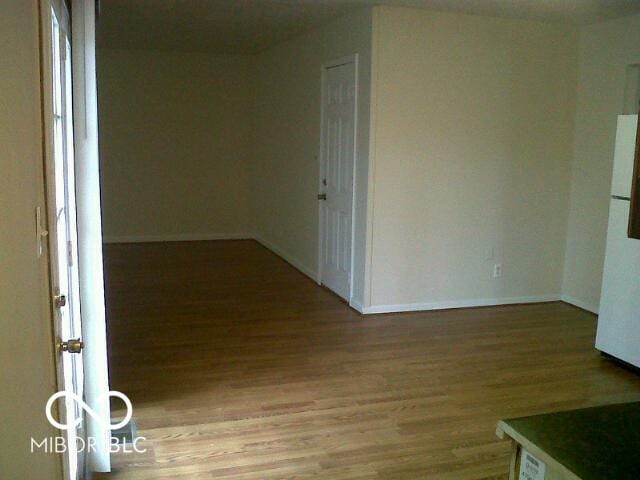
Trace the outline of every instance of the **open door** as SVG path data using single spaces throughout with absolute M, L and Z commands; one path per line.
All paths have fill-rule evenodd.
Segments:
M 66 452 L 64 460 L 65 478 L 73 480 L 84 477 L 84 454 L 77 447 L 85 442 L 84 413 L 76 399 L 83 399 L 83 374 L 79 280 L 77 243 L 77 225 L 75 187 L 75 161 L 73 143 L 73 126 L 70 17 L 63 1 L 52 1 L 43 5 L 43 61 L 45 74 L 43 78 L 43 115 L 47 156 L 46 167 L 47 208 L 49 239 L 50 276 L 59 389 L 67 394 L 59 408 L 59 423 L 66 426 Z
M 98 122 L 95 37 L 97 1 L 93 0 L 71 0 L 72 22 L 74 138 L 76 160 L 76 189 L 78 224 L 78 247 L 80 290 L 80 301 L 83 315 L 82 332 L 85 345 L 83 352 L 85 371 L 85 401 L 96 416 L 88 416 L 86 426 L 88 436 L 96 447 L 88 452 L 88 469 L 94 472 L 107 472 L 111 471 L 110 454 L 111 433 L 110 428 L 111 416 L 110 412 L 103 267 L 99 164 Z
M 65 479 L 84 479 L 87 471 L 110 472 L 110 446 L 111 438 L 103 272 L 98 146 L 97 97 L 95 73 L 95 0 L 73 0 L 71 17 L 65 0 L 40 0 L 41 28 L 43 121 L 51 287 L 58 373 L 58 387 L 65 401 L 59 400 L 59 426 L 66 426 L 67 448 L 64 459 Z

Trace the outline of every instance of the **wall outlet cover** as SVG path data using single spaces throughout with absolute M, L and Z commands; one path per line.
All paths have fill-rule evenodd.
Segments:
M 501 264 L 495 264 L 493 274 L 494 278 L 499 278 L 503 276 L 503 265 Z

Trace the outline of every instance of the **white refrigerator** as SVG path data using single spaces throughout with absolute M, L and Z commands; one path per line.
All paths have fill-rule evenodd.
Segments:
M 602 291 L 596 341 L 596 348 L 603 352 L 634 366 L 640 367 L 640 240 L 628 238 L 628 230 L 636 141 L 638 115 L 622 115 L 618 118 L 608 231 Z

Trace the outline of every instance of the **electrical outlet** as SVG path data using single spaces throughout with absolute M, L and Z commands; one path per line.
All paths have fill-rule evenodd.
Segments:
M 495 278 L 499 278 L 503 276 L 503 265 L 501 264 L 496 264 L 494 265 L 493 276 Z

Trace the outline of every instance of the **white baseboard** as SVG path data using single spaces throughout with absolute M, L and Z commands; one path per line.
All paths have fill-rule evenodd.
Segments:
M 282 249 L 271 242 L 261 237 L 255 236 L 252 238 L 269 250 L 273 252 L 302 273 L 309 277 L 315 282 L 319 282 L 318 272 L 306 266 L 300 261 L 298 259 L 287 253 Z
M 561 295 L 561 300 L 566 303 L 573 305 L 584 310 L 588 311 L 597 315 L 599 312 L 599 307 L 590 303 L 576 298 L 568 295 Z
M 122 236 L 103 236 L 103 243 L 135 243 L 158 242 L 196 241 L 219 240 L 228 240 L 253 239 L 254 235 L 250 234 L 236 233 L 231 234 L 178 234 L 156 235 L 144 235 Z
M 515 297 L 491 298 L 477 299 L 457 300 L 438 302 L 383 305 L 375 305 L 363 308 L 363 314 L 371 314 L 390 313 L 420 311 L 441 310 L 445 309 L 478 307 L 533 303 L 553 302 L 561 300 L 561 294 L 553 294 L 551 295 L 546 295 Z

